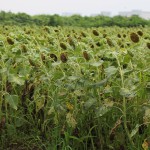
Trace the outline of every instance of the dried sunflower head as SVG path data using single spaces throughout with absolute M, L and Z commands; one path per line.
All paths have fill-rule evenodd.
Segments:
M 121 34 L 117 34 L 117 37 L 120 38 L 121 38 Z
M 73 39 L 73 37 L 72 39 L 69 35 L 68 39 L 68 43 L 71 44 L 69 45 L 75 48 L 75 43 Z
M 21 44 L 21 48 L 23 52 L 27 52 L 28 49 L 24 43 L 22 46 Z
M 139 30 L 138 32 L 137 30 L 137 34 L 140 36 L 143 36 L 143 32 Z
M 113 41 L 112 43 L 111 39 L 107 38 L 107 43 L 110 47 L 114 46 Z
M 86 37 L 86 34 L 83 32 L 81 32 L 81 35 L 82 37 Z
M 102 43 L 98 42 L 95 44 L 99 47 L 102 45 L 100 44 Z
M 150 43 L 147 43 L 147 46 L 150 50 Z
M 103 38 L 106 38 L 107 36 L 107 34 L 105 32 L 103 35 Z
M 67 49 L 67 47 L 65 43 L 60 43 L 60 47 L 65 50 Z
M 66 63 L 68 59 L 67 56 L 67 54 L 65 53 L 61 53 L 60 56 L 61 61 L 64 63 Z
M 83 56 L 87 61 L 90 60 L 89 54 L 85 51 L 83 52 Z
M 99 32 L 96 30 L 94 30 L 92 31 L 95 36 L 99 36 Z
M 123 37 L 126 38 L 126 34 L 123 34 Z
M 139 36 L 135 33 L 134 32 L 130 34 L 130 38 L 134 43 L 138 43 L 139 41 Z
M 56 62 L 57 60 L 57 56 L 54 54 L 50 54 L 50 58 L 54 61 Z
M 13 45 L 14 43 L 15 42 L 11 39 L 13 38 L 7 37 L 7 40 L 8 44 Z
M 42 52 L 41 54 L 41 58 L 44 63 L 45 60 L 45 56 Z

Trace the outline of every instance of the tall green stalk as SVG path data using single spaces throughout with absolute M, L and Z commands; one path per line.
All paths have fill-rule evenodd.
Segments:
M 122 102 L 123 111 L 122 109 L 123 115 L 123 122 L 124 128 L 130 143 L 131 143 L 132 147 L 134 147 L 134 143 L 130 135 L 127 125 L 127 111 L 126 102 L 127 104 L 125 96 L 123 96 L 123 104 Z M 124 79 L 124 74 L 119 60 L 117 56 L 117 55 L 114 54 L 116 58 L 119 69 L 120 76 L 121 80 L 121 87 L 124 88 L 125 88 Z

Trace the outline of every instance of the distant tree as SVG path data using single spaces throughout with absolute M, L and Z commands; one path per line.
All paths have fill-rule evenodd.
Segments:
M 131 16 L 128 20 L 129 22 L 129 26 L 134 26 L 132 27 L 137 26 L 143 25 L 141 26 L 147 25 L 147 21 L 141 18 L 137 15 L 135 15 Z
M 150 26 L 150 20 L 146 20 L 136 15 L 134 15 L 130 17 L 116 16 L 112 17 L 97 15 L 99 16 L 91 16 L 89 17 L 85 16 L 83 17 L 77 14 L 68 17 L 64 16 L 60 16 L 56 14 L 54 15 L 39 15 L 31 16 L 25 13 L 17 13 L 17 14 L 10 12 L 1 11 L 0 14 L 0 24 L 7 25 L 33 25 L 33 24 L 41 26 L 45 25 L 46 26 L 70 26 L 87 27 L 114 26 L 127 27 L 142 26 L 140 25 L 145 26 L 145 25 Z
M 23 25 L 29 24 L 33 23 L 32 22 L 31 16 L 26 14 L 27 13 L 19 13 L 14 16 L 14 21 L 15 19 L 16 23 L 21 24 L 25 24 Z
M 0 14 L 0 21 L 6 20 L 5 19 L 5 17 L 7 13 L 5 11 L 1 11 Z
M 51 26 L 55 26 L 62 25 L 61 18 L 59 15 L 55 14 L 56 15 L 49 16 L 49 18 L 48 25 Z

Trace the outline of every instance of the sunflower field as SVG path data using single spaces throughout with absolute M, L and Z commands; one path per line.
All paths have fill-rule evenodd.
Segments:
M 84 28 L 80 27 L 69 27 L 29 26 L 0 26 L 0 150 L 148 150 L 150 147 L 150 27 L 144 27 L 124 28 L 114 27 Z

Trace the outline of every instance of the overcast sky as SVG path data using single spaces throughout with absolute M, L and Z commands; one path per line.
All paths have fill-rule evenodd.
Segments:
M 116 14 L 120 11 L 142 10 L 143 11 L 150 11 L 150 0 L 0 0 L 0 10 L 15 12 L 15 13 L 19 12 L 23 12 L 27 13 L 31 15 L 40 14 L 60 14 L 60 15 L 64 13 L 74 13 L 83 15 L 100 14 L 101 11 L 107 11 L 111 12 L 112 15 L 118 15 Z

